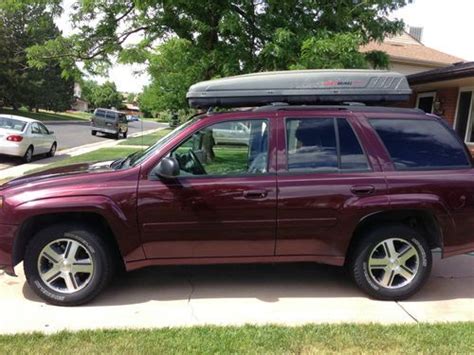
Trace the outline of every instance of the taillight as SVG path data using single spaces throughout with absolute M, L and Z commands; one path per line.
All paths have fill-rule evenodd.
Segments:
M 6 138 L 8 142 L 9 141 L 16 142 L 21 142 L 23 139 L 23 137 L 19 135 L 11 135 Z

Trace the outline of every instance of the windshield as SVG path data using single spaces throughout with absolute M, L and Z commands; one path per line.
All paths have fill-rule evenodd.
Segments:
M 21 132 L 23 131 L 26 125 L 26 122 L 25 122 L 15 119 L 3 117 L 0 117 L 0 128 L 5 129 Z
M 139 164 L 153 155 L 162 147 L 181 132 L 186 128 L 196 122 L 201 116 L 196 116 L 175 129 L 157 141 L 156 143 L 145 150 L 136 152 L 124 159 L 122 163 L 120 164 L 120 168 L 125 168 L 131 166 L 135 166 Z

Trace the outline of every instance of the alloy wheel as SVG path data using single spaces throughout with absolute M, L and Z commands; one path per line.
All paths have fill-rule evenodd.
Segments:
M 404 239 L 396 238 L 389 238 L 377 244 L 369 255 L 368 266 L 370 276 L 379 286 L 390 289 L 402 288 L 412 282 L 418 272 L 420 264 L 420 256 L 418 251 L 412 243 Z
M 64 238 L 53 241 L 45 246 L 40 252 L 37 265 L 40 278 L 48 287 L 57 292 L 69 294 L 77 292 L 87 286 L 91 280 L 94 274 L 94 264 L 90 252 L 86 246 L 77 240 Z

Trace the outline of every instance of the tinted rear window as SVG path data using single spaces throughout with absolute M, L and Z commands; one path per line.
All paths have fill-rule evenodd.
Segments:
M 355 134 L 347 120 L 342 118 L 307 118 L 303 119 L 286 119 L 287 137 L 287 148 L 288 170 L 295 172 L 310 172 L 365 171 L 369 170 L 368 161 Z
M 371 119 L 370 122 L 384 144 L 397 170 L 446 168 L 469 167 L 470 163 L 463 145 L 460 142 L 450 130 L 440 122 L 435 120 L 407 119 Z
M 95 115 L 97 117 L 105 117 L 106 114 L 105 111 L 101 110 L 96 110 Z

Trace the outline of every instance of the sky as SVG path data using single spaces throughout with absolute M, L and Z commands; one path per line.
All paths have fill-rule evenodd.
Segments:
M 407 25 L 419 27 L 423 27 L 422 41 L 425 45 L 469 61 L 474 61 L 474 46 L 471 37 L 474 32 L 474 23 L 473 19 L 474 9 L 474 0 L 414 0 L 413 3 L 393 13 L 390 17 L 403 19 Z M 95 77 L 94 79 L 102 83 L 107 80 L 115 82 L 119 91 L 139 93 L 144 86 L 148 84 L 150 79 L 144 70 L 144 66 L 134 65 L 125 65 L 115 64 L 109 72 L 109 77 Z M 68 20 L 70 12 L 69 8 L 75 0 L 63 0 L 64 13 L 56 22 L 65 35 L 73 31 Z M 143 73 L 139 75 L 135 72 Z

